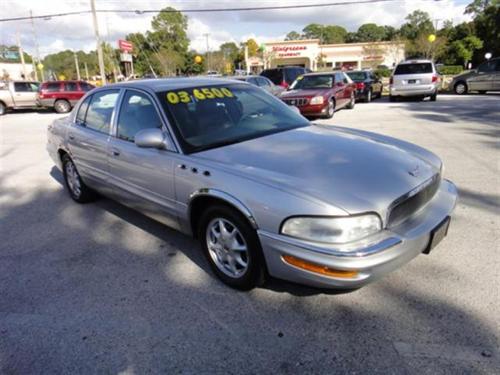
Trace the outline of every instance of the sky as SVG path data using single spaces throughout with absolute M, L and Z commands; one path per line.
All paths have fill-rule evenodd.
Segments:
M 308 23 L 335 24 L 345 27 L 349 31 L 356 31 L 360 25 L 371 22 L 383 25 L 400 26 L 407 14 L 417 9 L 427 11 L 433 19 L 448 20 L 458 23 L 469 19 L 463 15 L 465 6 L 473 0 L 396 0 L 370 4 L 357 4 L 303 9 L 213 13 L 188 13 L 188 36 L 191 41 L 190 48 L 202 53 L 206 51 L 206 38 L 204 34 L 209 33 L 209 50 L 215 50 L 222 43 L 230 41 L 239 43 L 250 38 L 256 39 L 259 44 L 268 41 L 282 40 L 289 31 L 294 30 L 300 32 Z M 35 19 L 35 27 L 41 56 L 67 49 L 88 51 L 95 50 L 96 45 L 91 14 L 85 14 L 47 19 Z M 178 10 L 191 9 L 282 5 L 311 4 L 348 1 L 339 0 L 182 0 L 95 0 L 96 9 L 121 10 L 160 9 L 170 5 Z M 90 0 L 0 0 L 0 18 L 29 16 L 31 9 L 34 15 L 38 15 L 90 9 Z M 102 38 L 116 47 L 118 39 L 124 38 L 128 32 L 144 32 L 150 29 L 151 20 L 154 14 L 128 14 L 111 12 L 98 14 L 99 30 Z M 0 22 L 0 44 L 16 45 L 16 32 L 18 32 L 24 50 L 31 54 L 35 52 L 34 36 L 31 21 Z

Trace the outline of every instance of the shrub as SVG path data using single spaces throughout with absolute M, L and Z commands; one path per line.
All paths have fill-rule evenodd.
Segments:
M 465 69 L 460 65 L 449 65 L 447 66 L 442 66 L 438 67 L 438 70 L 441 75 L 456 75 L 461 73 Z
M 392 69 L 380 68 L 375 70 L 374 69 L 374 74 L 379 78 L 386 77 L 390 77 L 392 73 Z

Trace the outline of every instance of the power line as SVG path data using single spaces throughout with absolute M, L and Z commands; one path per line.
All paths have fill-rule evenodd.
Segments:
M 289 5 L 277 6 L 249 7 L 231 8 L 187 9 L 170 10 L 158 9 L 138 9 L 134 10 L 112 9 L 105 9 L 95 10 L 96 13 L 133 13 L 138 14 L 166 12 L 167 13 L 174 13 L 178 12 L 185 13 L 198 13 L 221 12 L 234 12 L 253 11 L 272 10 L 295 9 L 326 7 L 349 5 L 369 4 L 376 3 L 382 3 L 400 1 L 407 1 L 405 0 L 357 0 L 359 1 L 349 0 L 351 1 L 308 4 Z M 89 10 L 78 11 L 48 14 L 30 17 L 16 17 L 0 19 L 0 22 L 14 21 L 18 21 L 30 19 L 45 19 L 47 20 L 54 17 L 59 17 L 75 15 L 88 14 L 92 12 Z M 441 1 L 439 0 L 422 0 L 425 1 Z

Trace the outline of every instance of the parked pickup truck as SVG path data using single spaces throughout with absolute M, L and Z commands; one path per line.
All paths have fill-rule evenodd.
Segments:
M 37 107 L 37 95 L 40 83 L 39 82 L 25 81 L 12 81 L 10 82 L 6 82 L 2 85 L 0 82 L 0 115 L 4 115 L 8 109 L 20 109 Z

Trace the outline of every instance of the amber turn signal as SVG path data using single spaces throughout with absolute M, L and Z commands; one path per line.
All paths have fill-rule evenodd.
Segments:
M 358 272 L 354 271 L 338 270 L 306 261 L 289 255 L 283 255 L 282 258 L 285 262 L 296 267 L 315 273 L 327 276 L 339 278 L 355 278 L 358 274 Z

